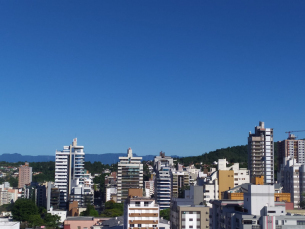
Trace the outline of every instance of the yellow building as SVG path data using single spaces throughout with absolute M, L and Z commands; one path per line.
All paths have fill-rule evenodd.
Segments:
M 256 176 L 251 178 L 251 183 L 257 185 L 264 185 L 264 176 Z
M 234 171 L 232 170 L 219 170 L 218 173 L 218 185 L 219 189 L 218 191 L 219 195 L 219 199 L 222 199 L 222 192 L 229 190 L 232 188 L 234 188 Z

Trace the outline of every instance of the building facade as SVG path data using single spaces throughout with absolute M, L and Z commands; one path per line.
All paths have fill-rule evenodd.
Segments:
M 288 135 L 290 136 L 286 140 L 278 142 L 278 152 L 279 150 L 278 157 L 278 162 L 279 168 L 281 164 L 285 163 L 285 158 L 289 157 L 295 159 L 297 163 L 304 164 L 305 162 L 305 157 L 304 159 L 305 154 L 304 152 L 305 140 L 297 140 L 295 135 L 291 134 Z
M 305 228 L 305 218 L 301 215 L 286 214 L 286 203 L 282 202 L 274 202 L 274 185 L 253 185 L 249 184 L 248 193 L 244 193 L 244 200 L 217 200 L 211 201 L 213 205 L 210 214 L 211 219 L 210 228 L 217 229 L 231 229 L 235 228 L 244 229 L 268 229 L 272 228 L 281 229 L 291 228 L 300 229 Z
M 285 161 L 284 159 L 285 164 L 282 164 L 280 170 L 278 174 L 278 180 L 280 184 L 281 184 L 283 188 L 283 192 L 285 192 L 290 193 L 291 197 L 291 201 L 293 202 L 295 208 L 299 208 L 300 201 L 305 197 L 301 194 L 305 192 L 305 164 L 297 163 L 295 158 L 286 157 Z
M 117 186 L 117 201 L 118 203 L 122 203 L 127 199 L 128 195 L 128 189 L 133 188 L 139 188 L 143 189 L 143 164 L 141 163 L 142 157 L 133 157 L 131 148 L 130 147 L 127 151 L 127 157 L 119 157 L 118 167 Z
M 20 166 L 19 169 L 19 175 L 18 184 L 18 188 L 22 188 L 25 186 L 23 185 L 30 184 L 32 181 L 32 167 L 29 167 L 29 163 L 27 162 L 25 162 L 25 164 Z
M 140 228 L 157 229 L 159 228 L 158 223 L 159 225 L 159 205 L 155 204 L 155 200 L 150 198 L 145 197 L 144 198 L 142 194 L 143 190 L 141 189 L 129 189 L 128 198 L 125 203 L 124 208 L 124 229 L 136 228 Z
M 273 128 L 265 128 L 264 122 L 259 122 L 259 126 L 255 126 L 255 133 L 249 132 L 248 143 L 248 169 L 250 170 L 250 174 L 251 182 L 254 183 L 255 177 L 264 177 L 264 184 L 274 184 L 274 151 L 273 132 Z
M 203 184 L 204 188 L 204 199 L 207 205 L 210 207 L 212 206 L 209 200 L 219 199 L 223 199 L 224 192 L 233 188 L 240 185 L 250 182 L 250 171 L 244 168 L 239 168 L 239 163 L 235 163 L 231 166 L 227 166 L 227 162 L 226 159 L 218 159 L 218 170 L 213 172 L 211 175 L 203 179 L 205 180 Z
M 198 229 L 209 228 L 209 212 L 210 208 L 205 205 L 203 199 L 203 186 L 190 186 L 190 190 L 186 190 L 184 198 L 173 198 L 171 203 L 170 216 L 171 229 L 190 229 L 188 228 Z
M 165 153 L 161 151 L 159 156 L 154 157 L 154 169 L 156 174 L 155 179 L 154 185 L 155 187 L 155 192 L 154 194 L 156 202 L 159 204 L 161 210 L 171 207 L 170 206 L 172 192 L 171 189 L 172 184 L 171 173 L 171 169 L 173 166 L 173 158 L 169 157 L 170 156 L 165 156 Z
M 63 151 L 56 151 L 55 166 L 55 186 L 59 188 L 60 194 L 60 208 L 67 208 L 67 204 L 72 190 L 72 180 L 77 180 L 78 178 L 80 184 L 83 184 L 84 180 L 84 159 L 85 155 L 84 150 L 84 146 L 77 146 L 77 138 L 75 138 L 70 146 L 64 146 Z

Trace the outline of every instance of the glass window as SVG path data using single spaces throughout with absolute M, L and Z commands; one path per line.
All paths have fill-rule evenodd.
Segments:
M 141 227 L 141 224 L 138 224 L 138 227 Z

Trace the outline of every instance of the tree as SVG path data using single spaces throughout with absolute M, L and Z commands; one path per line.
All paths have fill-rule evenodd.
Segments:
M 56 215 L 53 215 L 49 213 L 48 212 L 45 216 L 44 221 L 46 225 L 46 226 L 55 228 L 56 226 L 57 228 L 60 222 L 60 216 Z
M 106 217 L 113 217 L 122 216 L 123 214 L 123 210 L 124 206 L 123 203 L 116 203 L 112 200 L 105 202 L 105 209 L 102 213 L 101 216 Z
M 38 209 L 34 202 L 32 200 L 26 199 L 18 199 L 15 203 L 12 210 L 13 219 L 19 221 L 29 221 L 31 215 L 38 215 Z
M 162 217 L 167 220 L 170 220 L 170 208 L 167 208 L 160 211 L 160 217 Z
M 28 220 L 30 224 L 31 226 L 32 224 L 32 227 L 40 226 L 44 224 L 44 222 L 40 215 L 38 214 L 34 214 L 36 215 L 31 215 L 29 216 L 29 220 Z
M 95 210 L 94 206 L 90 205 L 87 205 L 87 207 L 85 211 L 81 212 L 81 214 L 79 215 L 84 216 L 91 216 L 98 217 L 99 215 L 97 210 Z

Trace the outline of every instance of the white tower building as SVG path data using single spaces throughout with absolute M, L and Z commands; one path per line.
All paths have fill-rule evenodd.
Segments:
M 69 196 L 71 194 L 72 184 L 72 180 L 79 179 L 79 184 L 83 184 L 84 180 L 83 178 L 84 170 L 84 158 L 85 154 L 83 150 L 85 146 L 77 146 L 77 138 L 74 138 L 71 146 L 64 146 L 62 151 L 56 151 L 55 166 L 55 186 L 59 188 L 60 194 L 60 208 L 66 208 Z

